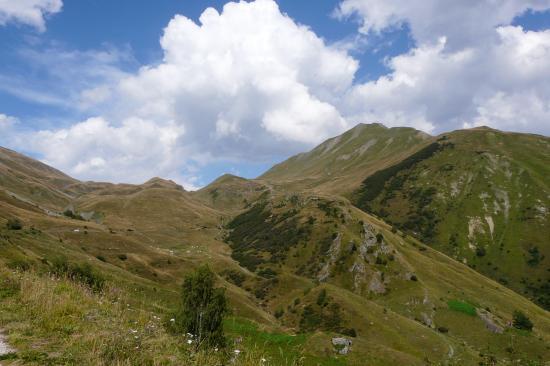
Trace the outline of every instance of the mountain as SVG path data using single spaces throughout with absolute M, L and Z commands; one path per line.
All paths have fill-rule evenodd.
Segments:
M 10 196 L 23 202 L 23 197 L 36 206 L 42 205 L 52 208 L 59 208 L 67 204 L 71 199 L 71 194 L 63 189 L 77 182 L 76 180 L 55 169 L 33 159 L 27 157 L 11 150 L 0 147 L 0 192 L 4 197 Z
M 547 137 L 528 135 L 513 135 L 484 129 L 453 132 L 436 138 L 408 128 L 387 128 L 380 125 L 360 125 L 345 134 L 278 165 L 254 181 L 226 174 L 197 192 L 188 192 L 175 183 L 157 177 L 141 185 L 81 182 L 39 162 L 3 148 L 0 152 L 0 325 L 17 354 L 8 362 L 36 364 L 213 364 L 196 357 L 179 337 L 171 334 L 167 325 L 178 303 L 181 278 L 204 262 L 216 272 L 218 285 L 225 287 L 233 313 L 224 325 L 232 346 L 245 353 L 235 364 L 319 365 L 534 364 L 550 359 L 550 314 L 521 294 L 515 286 L 513 272 L 499 266 L 508 277 L 506 285 L 489 278 L 495 275 L 476 264 L 493 257 L 493 243 L 475 229 L 474 263 L 467 256 L 469 248 L 462 233 L 472 215 L 486 219 L 472 197 L 486 191 L 488 209 L 495 210 L 494 200 L 501 211 L 491 213 L 494 237 L 514 249 L 512 230 L 532 230 L 532 241 L 541 239 L 549 224 L 537 216 L 521 221 L 516 219 L 524 206 L 537 201 L 546 191 Z M 424 226 L 408 227 L 403 219 L 417 208 L 414 193 L 421 180 L 423 189 L 437 190 L 422 207 L 442 215 L 430 237 Z M 107 283 L 102 293 L 95 293 L 68 278 L 50 278 L 62 259 L 72 268 L 89 268 L 87 276 L 103 278 Z M 521 269 L 545 278 L 547 239 L 537 242 L 539 263 L 526 265 Z M 449 251 L 439 238 L 452 226 L 451 217 L 457 223 L 459 255 Z M 510 326 L 514 312 L 520 310 L 535 324 L 531 332 Z M 330 341 L 335 336 L 353 340 L 351 352 L 342 356 Z M 509 262 L 522 266 L 521 257 L 511 249 Z M 446 192 L 463 175 L 475 177 Z M 509 205 L 497 200 L 506 189 Z M 5 224 L 20 219 L 22 230 Z M 429 211 L 421 211 L 420 216 L 430 219 Z M 475 254 L 483 244 L 485 256 Z M 441 168 L 444 160 L 454 168 Z M 453 204 L 470 210 L 457 211 Z
M 270 169 L 259 178 L 274 184 L 281 184 L 288 188 L 295 189 L 306 189 L 339 194 L 350 193 L 359 186 L 366 177 L 378 170 L 398 162 L 432 142 L 434 138 L 424 133 L 411 128 L 388 128 L 380 124 L 360 124 L 341 135 L 327 140 L 309 152 L 296 155 Z
M 388 223 L 524 295 L 546 308 L 550 308 L 550 265 L 547 258 L 550 254 L 550 220 L 548 212 L 550 193 L 548 178 L 550 174 L 550 139 L 544 136 L 502 132 L 485 127 L 456 131 L 433 137 L 410 128 L 387 128 L 379 124 L 359 125 L 342 135 L 329 139 L 307 153 L 299 154 L 277 165 L 261 176 L 260 180 L 287 190 L 304 190 L 347 197 L 357 207 L 379 217 Z
M 543 136 L 502 132 L 487 128 L 457 131 L 439 136 L 437 140 L 398 163 L 374 173 L 367 177 L 353 195 L 354 201 L 358 207 L 375 214 L 396 227 L 412 234 L 424 242 L 500 282 L 531 298 L 546 308 L 550 309 L 550 219 L 548 211 L 550 204 L 550 138 Z

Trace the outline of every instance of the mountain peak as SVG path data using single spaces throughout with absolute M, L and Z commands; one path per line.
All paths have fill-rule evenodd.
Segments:
M 185 191 L 185 190 L 182 186 L 171 180 L 164 179 L 159 177 L 153 177 L 146 182 L 141 186 L 144 186 L 150 188 L 158 188 L 175 189 L 183 191 Z

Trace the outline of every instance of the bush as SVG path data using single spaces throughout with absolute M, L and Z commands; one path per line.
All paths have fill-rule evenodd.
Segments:
M 73 263 L 69 263 L 66 257 L 60 256 L 52 259 L 51 273 L 59 277 L 66 277 L 72 281 L 79 282 L 85 285 L 95 292 L 100 292 L 103 290 L 105 283 L 105 279 L 98 273 L 87 263 L 77 264 Z
M 513 316 L 513 326 L 518 329 L 521 329 L 531 331 L 533 327 L 533 324 L 529 318 L 522 312 L 518 310 L 515 310 Z
M 181 307 L 176 317 L 175 326 L 176 330 L 180 333 L 189 333 L 194 335 L 195 343 L 195 348 L 204 347 L 221 347 L 225 346 L 226 342 L 223 330 L 223 320 L 229 309 L 224 289 L 214 288 L 215 280 L 215 276 L 208 266 L 201 266 L 193 273 L 186 276 L 183 283 L 182 290 L 182 300 Z
M 31 268 L 31 264 L 25 260 L 20 258 L 19 258 L 11 260 L 7 265 L 11 269 L 22 271 L 27 271 Z
M 124 261 L 126 261 L 128 258 L 126 254 L 120 254 L 117 256 L 119 260 Z
M 478 257 L 482 257 L 486 255 L 486 251 L 483 247 L 480 247 L 476 248 L 476 254 Z
M 15 218 L 9 218 L 6 225 L 9 230 L 21 230 L 23 227 L 22 223 L 19 219 Z
M 323 289 L 319 292 L 316 303 L 320 306 L 324 306 L 326 304 L 327 300 L 327 293 L 326 289 Z
M 270 268 L 266 268 L 262 269 L 257 272 L 259 276 L 266 278 L 273 278 L 277 277 L 277 272 L 276 272 Z
M 78 220 L 85 221 L 83 217 L 79 214 L 68 209 L 63 212 L 63 215 L 69 218 Z
M 97 259 L 103 262 L 107 262 L 106 258 L 104 256 L 100 255 L 99 255 L 95 257 L 97 258 L 95 259 Z
M 355 329 L 353 328 L 344 328 L 341 330 L 341 334 L 346 335 L 353 338 L 357 337 L 357 333 Z

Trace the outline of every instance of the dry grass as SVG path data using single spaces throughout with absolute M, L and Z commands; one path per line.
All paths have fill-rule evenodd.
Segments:
M 164 318 L 163 314 L 155 314 L 134 303 L 127 295 L 112 287 L 107 288 L 103 294 L 98 295 L 81 285 L 65 279 L 43 276 L 30 272 L 12 272 L 2 267 L 0 271 L 3 279 L 1 285 L 5 296 L 0 302 L 0 326 L 5 329 L 10 342 L 17 350 L 17 358 L 12 362 L 21 361 L 26 364 L 54 365 L 63 364 L 96 365 L 215 365 L 226 364 L 233 356 L 230 351 L 206 352 L 195 353 L 183 337 L 169 334 L 163 326 Z M 262 362 L 262 351 L 255 349 L 241 352 L 234 364 L 243 366 L 269 364 L 268 360 Z

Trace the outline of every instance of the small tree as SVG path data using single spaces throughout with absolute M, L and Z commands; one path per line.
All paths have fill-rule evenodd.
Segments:
M 193 273 L 186 276 L 183 283 L 182 290 L 182 305 L 176 317 L 176 329 L 183 333 L 190 333 L 194 335 L 195 339 L 195 347 L 221 347 L 225 346 L 225 339 L 223 331 L 223 318 L 228 312 L 228 305 L 224 289 L 218 288 L 214 288 L 215 280 L 215 276 L 208 266 L 201 266 Z
M 527 316 L 522 312 L 518 310 L 515 310 L 513 316 L 513 326 L 518 329 L 521 329 L 531 331 L 533 327 L 533 324 Z
M 6 225 L 9 230 L 21 230 L 23 226 L 21 221 L 19 219 L 15 218 L 9 218 Z

